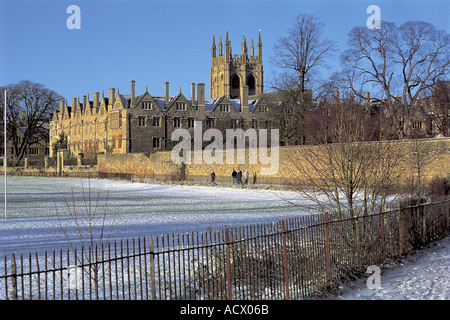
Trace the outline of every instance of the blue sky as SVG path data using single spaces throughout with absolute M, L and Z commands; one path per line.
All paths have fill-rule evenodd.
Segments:
M 0 0 L 0 86 L 26 79 L 41 83 L 68 99 L 89 94 L 91 100 L 95 91 L 108 93 L 110 87 L 118 88 L 122 94 L 130 94 L 130 80 L 136 80 L 136 94 L 143 93 L 147 85 L 152 95 L 164 95 L 164 81 L 170 81 L 170 94 L 175 95 L 181 90 L 186 96 L 190 96 L 190 83 L 206 83 L 206 93 L 209 98 L 209 75 L 211 64 L 211 49 L 213 33 L 217 40 L 229 32 L 233 53 L 241 53 L 242 35 L 246 36 L 249 47 L 251 38 L 256 42 L 260 29 L 263 45 L 264 78 L 267 84 L 275 70 L 270 62 L 276 40 L 285 34 L 292 24 L 295 16 L 301 13 L 315 14 L 325 25 L 325 35 L 338 43 L 337 54 L 330 62 L 330 72 L 339 69 L 339 53 L 346 49 L 347 35 L 353 26 L 364 26 L 370 15 L 365 12 L 369 5 L 380 6 L 382 20 L 392 21 L 398 24 L 413 20 L 421 20 L 430 22 L 440 29 L 450 32 L 449 0 L 408 1 L 394 0 L 326 0 L 183 0 L 109 0 L 71 1 L 59 0 L 24 1 L 20 0 Z M 81 11 L 81 30 L 69 30 L 65 24 L 70 15 L 66 11 L 69 5 L 78 5 Z

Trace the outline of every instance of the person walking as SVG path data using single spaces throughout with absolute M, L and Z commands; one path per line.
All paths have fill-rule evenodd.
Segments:
M 246 186 L 248 184 L 248 180 L 249 174 L 247 169 L 244 173 L 244 179 Z
M 215 181 L 216 175 L 214 171 L 215 170 L 212 170 L 211 175 L 211 180 L 212 184 L 215 184 Z
M 242 172 L 239 168 L 237 174 L 237 182 L 240 186 L 242 183 Z
M 234 168 L 232 174 L 233 181 L 233 185 L 237 184 L 236 183 L 237 177 L 237 173 Z

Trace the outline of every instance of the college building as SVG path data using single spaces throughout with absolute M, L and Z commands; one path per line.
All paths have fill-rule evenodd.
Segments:
M 193 132 L 195 126 L 201 125 L 203 132 L 210 128 L 217 128 L 225 133 L 225 129 L 270 129 L 278 127 L 275 106 L 263 96 L 263 72 L 261 35 L 259 33 L 256 54 L 252 38 L 249 52 L 246 39 L 242 37 L 242 54 L 232 54 L 228 32 L 223 46 L 221 37 L 217 48 L 214 35 L 211 53 L 212 59 L 210 77 L 210 98 L 205 97 L 205 83 L 192 83 L 189 97 L 181 92 L 171 96 L 169 82 L 164 83 L 164 96 L 153 95 L 147 90 L 139 95 L 135 91 L 135 81 L 131 80 L 129 94 L 120 93 L 114 88 L 109 88 L 107 96 L 94 91 L 92 101 L 89 95 L 83 95 L 82 100 L 72 97 L 70 107 L 66 101 L 60 101 L 59 110 L 55 110 L 50 122 L 50 157 L 54 156 L 54 146 L 63 134 L 67 139 L 67 149 L 71 155 L 83 154 L 87 158 L 95 157 L 99 153 L 151 153 L 164 150 L 170 150 L 177 142 L 171 140 L 172 132 L 180 127 Z

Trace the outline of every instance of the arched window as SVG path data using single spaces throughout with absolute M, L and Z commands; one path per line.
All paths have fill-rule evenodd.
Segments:
M 256 81 L 254 76 L 253 75 L 249 75 L 247 78 L 247 84 L 249 88 L 249 96 L 254 95 L 255 95 L 256 91 Z
M 231 78 L 231 84 L 230 97 L 231 99 L 238 98 L 239 98 L 240 94 L 240 80 L 238 75 L 236 74 L 234 74 Z

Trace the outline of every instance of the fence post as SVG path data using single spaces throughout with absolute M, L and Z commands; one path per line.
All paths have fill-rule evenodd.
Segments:
M 417 201 L 416 215 L 417 217 L 417 226 L 416 224 L 417 230 L 416 230 L 418 237 L 418 238 L 416 241 L 421 245 L 423 244 L 422 225 L 421 213 L 420 211 L 421 205 L 421 201 L 419 198 Z
M 227 298 L 228 300 L 232 300 L 231 281 L 231 264 L 230 245 L 229 230 L 225 228 L 225 233 L 226 253 L 226 273 L 227 293 Z
M 283 263 L 284 267 L 285 285 L 285 292 L 286 300 L 289 300 L 289 284 L 288 273 L 287 254 L 286 237 L 285 220 L 282 220 L 282 228 L 283 248 Z
M 385 244 L 384 231 L 384 217 L 383 208 L 381 204 L 380 207 L 380 224 L 381 242 L 382 258 L 383 262 L 386 258 Z
M 330 258 L 329 238 L 328 213 L 326 212 L 325 212 L 324 211 L 324 215 L 325 235 L 325 247 L 326 267 L 326 274 L 327 286 L 331 286 L 331 277 Z
M 16 263 L 15 256 L 13 253 L 11 261 L 11 281 L 12 295 L 12 299 L 14 300 L 18 300 L 17 289 L 17 268 Z
M 400 243 L 399 248 L 400 250 L 399 255 L 400 257 L 403 253 L 404 241 L 404 224 L 403 207 L 401 203 L 400 205 L 399 224 L 399 243 Z
M 151 290 L 152 300 L 156 300 L 156 292 L 155 273 L 154 254 L 155 256 L 153 242 L 151 235 L 149 238 L 149 251 L 150 255 L 149 259 L 150 267 L 150 272 Z

